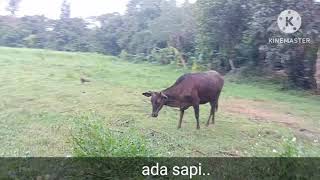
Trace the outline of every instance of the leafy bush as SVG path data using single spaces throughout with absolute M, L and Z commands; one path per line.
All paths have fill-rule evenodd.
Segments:
M 206 71 L 207 69 L 202 65 L 198 63 L 196 63 L 198 62 L 194 60 L 192 64 L 191 70 L 193 71 L 191 72 L 197 72 Z
M 105 128 L 99 121 L 92 120 L 88 117 L 84 117 L 77 121 L 77 128 L 73 132 L 72 136 L 73 152 L 75 156 L 80 157 L 143 157 L 150 156 L 154 155 L 150 150 L 147 143 L 137 132 L 131 131 L 125 133 L 121 132 L 115 132 Z
M 122 50 L 119 56 L 120 58 L 120 59 L 124 60 L 129 61 L 132 59 L 132 55 L 130 55 L 127 51 L 123 50 Z
M 296 140 L 295 136 L 294 138 L 291 139 L 293 140 L 284 139 L 284 150 L 280 155 L 280 157 L 299 157 L 300 155 L 299 149 L 297 147 Z
M 179 62 L 179 55 L 176 50 L 176 49 L 172 47 L 167 47 L 169 48 L 157 49 L 153 49 L 150 56 L 150 60 L 153 61 L 157 62 L 161 64 L 170 64 L 175 62 Z

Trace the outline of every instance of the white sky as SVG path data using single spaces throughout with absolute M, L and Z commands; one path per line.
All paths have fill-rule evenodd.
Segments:
M 126 9 L 126 6 L 129 0 L 69 0 L 71 3 L 71 16 L 74 17 L 83 17 L 83 18 L 91 16 L 95 16 L 107 13 L 117 12 L 124 13 Z M 32 15 L 44 15 L 47 17 L 57 19 L 60 14 L 60 8 L 63 0 L 22 0 L 20 5 L 19 12 L 17 12 L 17 16 Z M 7 0 L 0 0 L 0 15 L 9 14 L 5 10 Z M 186 0 L 177 0 L 178 3 L 182 3 Z M 191 2 L 195 2 L 197 0 L 188 0 Z

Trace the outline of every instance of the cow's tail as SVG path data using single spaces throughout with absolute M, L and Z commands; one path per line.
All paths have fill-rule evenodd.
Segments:
M 218 105 L 219 107 L 218 102 L 217 100 L 215 108 L 216 113 L 218 110 Z
M 219 108 L 219 99 L 221 91 L 219 91 L 217 95 L 217 99 L 215 105 L 215 111 L 217 112 Z

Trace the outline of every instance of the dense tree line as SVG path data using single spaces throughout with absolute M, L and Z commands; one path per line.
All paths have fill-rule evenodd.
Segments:
M 319 66 L 320 62 L 320 4 L 312 0 L 284 0 L 280 1 L 248 0 L 199 0 L 194 4 L 187 2 L 177 7 L 176 0 L 131 0 L 127 7 L 127 11 L 124 15 L 117 13 L 107 14 L 96 17 L 91 17 L 90 21 L 78 18 L 70 18 L 70 5 L 65 0 L 61 7 L 61 14 L 60 19 L 56 20 L 49 19 L 43 16 L 28 16 L 17 18 L 14 13 L 18 10 L 20 0 L 10 0 L 7 9 L 11 14 L 10 16 L 0 16 L 0 46 L 39 48 L 46 48 L 64 51 L 73 51 L 96 52 L 113 55 L 118 55 L 125 59 L 133 61 L 149 61 L 164 64 L 175 64 L 196 70 L 215 69 L 225 73 L 241 71 L 254 71 L 261 75 L 280 77 L 288 84 L 307 89 L 320 88 Z M 298 11 L 303 19 L 302 27 L 296 34 L 285 34 L 280 32 L 277 26 L 277 18 L 281 11 L 291 9 Z M 312 44 L 270 44 L 267 40 L 271 37 L 308 37 L 312 39 Z

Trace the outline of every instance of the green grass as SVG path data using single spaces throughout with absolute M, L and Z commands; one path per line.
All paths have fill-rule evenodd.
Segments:
M 78 119 L 98 120 L 104 130 L 120 132 L 130 137 L 131 133 L 145 140 L 148 150 L 154 151 L 146 154 L 161 156 L 228 156 L 232 155 L 247 156 L 279 156 L 287 151 L 287 139 L 291 139 L 296 136 L 295 148 L 299 150 L 299 156 L 320 156 L 319 134 L 314 135 L 311 137 L 299 136 L 295 129 L 269 121 L 259 121 L 253 120 L 245 114 L 233 114 L 226 110 L 230 99 L 264 101 L 264 106 L 269 107 L 277 113 L 284 113 L 289 112 L 293 116 L 303 120 L 303 128 L 307 129 L 311 128 L 319 133 L 320 127 L 320 98 L 293 91 L 289 92 L 281 91 L 276 87 L 257 83 L 251 84 L 240 84 L 227 80 L 221 101 L 223 105 L 217 116 L 215 126 L 205 127 L 209 112 L 209 105 L 201 106 L 201 130 L 196 130 L 194 115 L 192 110 L 187 111 L 181 130 L 177 130 L 179 111 L 169 108 L 163 108 L 158 119 L 150 118 L 151 108 L 149 100 L 140 94 L 149 90 L 161 90 L 169 86 L 181 75 L 187 71 L 170 66 L 165 66 L 146 64 L 133 64 L 114 57 L 85 53 L 69 53 L 44 50 L 0 48 L 0 93 L 1 97 L 0 106 L 0 156 L 70 156 L 75 155 L 73 137 L 79 129 Z M 90 79 L 91 83 L 81 84 L 80 77 Z M 115 155 L 111 151 L 110 155 Z
M 76 118 L 75 121 L 76 122 L 72 136 L 73 148 L 74 155 L 78 157 L 137 157 L 156 156 L 157 154 L 148 146 L 148 142 L 138 133 L 132 130 L 126 133 L 117 131 L 113 131 L 103 126 L 102 122 L 104 122 L 97 117 L 91 119 L 88 117 L 83 117 L 79 119 Z

